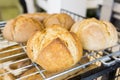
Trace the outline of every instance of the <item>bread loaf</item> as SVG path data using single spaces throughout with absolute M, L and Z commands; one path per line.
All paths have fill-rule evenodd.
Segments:
M 43 13 L 31 13 L 27 14 L 23 14 L 19 16 L 23 16 L 33 18 L 41 22 L 44 22 L 42 21 L 50 15 L 51 14 Z
M 45 27 L 48 27 L 53 25 L 54 24 L 58 24 L 65 28 L 69 30 L 75 21 L 72 19 L 72 17 L 67 14 L 63 13 L 59 13 L 61 14 L 53 14 L 46 18 L 43 22 Z
M 39 31 L 43 29 L 43 26 L 39 21 L 32 18 L 24 17 L 25 16 L 20 16 L 18 17 L 7 22 L 7 23 L 4 28 L 3 33 L 4 38 L 6 38 L 8 40 L 18 42 L 26 42 L 31 35 L 32 35 L 37 31 Z
M 94 18 L 89 18 L 91 19 L 86 19 L 82 21 L 78 22 L 75 23 L 72 27 L 70 31 L 76 33 L 79 38 L 81 41 L 84 49 L 91 50 L 97 50 L 104 49 L 108 47 L 110 47 L 116 44 L 118 40 L 117 32 L 114 26 L 109 22 L 104 21 L 100 21 Z
M 81 44 L 78 39 L 76 35 L 73 33 L 68 32 L 68 31 L 60 26 L 56 25 L 54 25 L 52 26 L 47 28 L 43 31 L 41 32 L 37 32 L 34 36 L 30 38 L 27 44 L 27 53 L 30 59 L 34 62 L 35 62 L 41 66 L 46 70 L 52 72 L 63 70 L 69 68 L 74 65 L 79 61 L 82 56 L 82 48 Z

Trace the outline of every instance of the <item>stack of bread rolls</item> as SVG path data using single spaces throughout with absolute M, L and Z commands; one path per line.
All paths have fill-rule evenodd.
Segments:
M 67 29 L 70 29 L 72 25 L 74 22 L 74 20 L 69 15 L 61 13 L 62 14 L 55 14 L 39 13 L 32 13 L 30 14 L 23 14 L 11 20 L 9 20 L 5 26 L 4 31 L 3 29 L 3 34 L 4 38 L 10 41 L 21 42 L 27 42 L 27 41 L 35 32 L 40 31 L 47 27 L 51 26 L 55 24 L 61 25 L 61 27 L 63 27 Z
M 39 65 L 44 69 L 49 72 L 56 72 L 65 70 L 70 68 L 74 66 L 79 62 L 83 54 L 83 48 L 87 50 L 99 50 L 111 47 L 116 44 L 118 40 L 117 31 L 113 25 L 109 22 L 105 21 L 101 21 L 94 18 L 86 19 L 83 20 L 75 23 L 75 22 L 72 18 L 72 17 L 64 13 L 58 14 L 46 14 L 41 13 L 43 14 L 26 14 L 19 16 L 16 18 L 12 20 L 8 21 L 3 31 L 3 36 L 8 40 L 18 42 L 27 42 L 27 54 L 30 59 L 34 62 L 35 62 Z M 41 76 L 37 75 L 31 77 L 30 79 L 30 77 L 24 80 L 32 79 L 30 80 L 36 79 L 36 76 L 41 80 Z M 31 72 L 35 71 L 35 69 L 31 69 Z

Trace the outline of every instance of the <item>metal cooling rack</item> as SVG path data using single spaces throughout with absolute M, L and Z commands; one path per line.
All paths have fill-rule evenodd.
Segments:
M 84 50 L 84 54 L 85 54 L 82 58 L 84 61 L 84 58 L 89 58 L 89 61 L 84 63 L 80 62 L 73 67 L 69 69 L 62 72 L 57 73 L 53 74 L 55 75 L 47 76 L 44 74 L 45 70 L 43 69 L 35 63 L 31 61 L 31 63 L 22 67 L 12 70 L 8 71 L 2 74 L 0 74 L 0 76 L 2 76 L 6 74 L 13 73 L 21 72 L 25 70 L 26 70 L 31 67 L 35 67 L 37 70 L 37 71 L 28 75 L 20 77 L 18 77 L 17 75 L 16 80 L 21 80 L 28 77 L 36 74 L 40 74 L 42 76 L 43 80 L 52 80 L 59 77 L 69 73 L 74 72 L 66 77 L 68 77 L 68 76 L 76 74 L 76 73 L 82 69 L 86 69 L 87 67 L 92 65 L 93 64 L 100 66 L 102 65 L 103 66 L 109 67 L 120 62 L 120 44 L 118 41 L 118 44 L 114 46 L 103 50 L 97 51 L 88 51 Z M 30 60 L 27 56 L 26 53 L 26 45 L 25 45 L 21 43 L 10 42 L 4 39 L 1 33 L 0 36 L 0 46 L 1 44 L 4 45 L 5 43 L 5 47 L 1 47 L 2 50 L 2 48 L 11 47 L 15 45 L 19 46 L 19 47 L 8 50 L 2 51 L 1 50 L 0 55 L 5 54 L 9 52 L 17 50 L 21 50 L 22 48 L 22 51 L 12 55 L 7 56 L 0 58 L 0 61 L 11 58 L 14 59 L 14 58 L 19 56 L 26 55 L 26 57 L 22 58 L 21 58 L 18 60 L 11 61 L 10 63 L 7 63 L 8 66 L 14 64 L 21 62 L 27 61 Z M 0 22 L 0 26 L 1 26 L 0 28 L 1 32 L 6 22 Z M 85 17 L 79 16 L 76 14 L 69 13 L 71 16 L 71 14 L 81 18 L 82 19 Z M 7 66 L 3 63 L 1 63 L 0 66 L 4 67 L 4 65 Z M 63 10 L 61 11 L 67 13 L 65 12 L 67 11 Z M 76 18 L 77 21 L 78 19 L 79 18 L 74 17 L 75 18 Z

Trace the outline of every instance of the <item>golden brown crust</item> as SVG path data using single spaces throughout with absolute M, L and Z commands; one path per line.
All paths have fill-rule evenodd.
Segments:
M 8 40 L 12 41 L 13 39 L 13 32 L 12 34 L 13 29 L 13 25 L 11 24 L 14 24 L 14 20 L 13 19 L 9 21 L 8 21 L 6 25 L 6 27 L 4 27 L 3 34 L 4 38 L 6 38 Z
M 76 46 L 77 46 L 80 53 L 79 55 L 78 53 L 76 57 L 79 57 L 77 59 L 81 59 L 83 55 L 82 52 L 83 54 L 83 50 L 80 39 L 79 39 L 75 33 L 71 32 L 70 32 L 73 37 L 77 43 Z M 78 61 L 80 60 L 76 60 Z
M 103 22 L 98 20 L 94 18 L 89 18 L 91 19 L 86 19 L 82 21 L 78 22 L 77 22 L 72 26 L 71 31 L 72 32 L 76 33 L 79 38 L 81 41 L 84 48 L 84 49 L 91 50 L 97 50 L 104 49 L 108 47 L 111 47 L 109 46 L 108 45 L 111 39 L 113 39 L 113 43 L 114 42 L 111 46 L 115 45 L 117 42 L 117 38 L 114 39 L 113 37 L 110 39 L 110 36 L 114 35 L 116 38 L 117 36 L 118 35 L 113 33 L 115 32 L 115 33 L 117 32 L 115 28 L 113 29 L 114 30 L 110 29 L 110 26 L 106 26 Z M 109 31 L 111 34 L 112 35 L 109 35 Z
M 44 22 L 42 21 L 50 15 L 51 14 L 45 13 L 31 13 L 27 14 L 23 14 L 19 16 L 23 16 L 33 18 L 41 22 Z
M 55 14 L 51 15 L 43 21 L 45 27 L 48 27 L 54 25 L 52 24 L 57 24 L 69 30 L 75 21 L 72 19 L 72 17 L 67 14 L 63 13 L 59 13 L 61 14 Z
M 6 23 L 5 27 L 3 31 L 3 34 L 4 38 L 8 39 L 7 40 L 19 42 L 26 42 L 31 35 L 32 35 L 37 31 L 39 31 L 43 29 L 43 26 L 39 21 L 32 18 L 25 17 L 21 16 L 20 16 L 16 18 L 7 22 L 7 25 Z
M 49 71 L 54 71 L 54 69 L 59 70 L 63 69 L 62 70 L 66 67 L 68 67 L 69 68 L 74 62 L 71 55 L 69 51 L 63 42 L 58 38 L 54 40 L 48 45 L 39 53 L 37 54 L 39 54 L 38 57 L 39 59 L 36 60 L 40 65 Z M 47 60 L 47 64 L 46 62 Z M 60 66 L 61 64 L 61 68 Z M 51 66 L 53 67 L 50 67 Z
M 35 62 L 42 66 L 42 67 L 48 71 L 53 72 L 59 71 L 69 68 L 77 63 L 80 59 L 82 55 L 82 48 L 80 42 L 78 42 L 78 40 L 73 37 L 77 37 L 76 36 L 69 34 L 71 33 L 66 30 L 67 29 L 61 28 L 61 27 L 57 25 L 53 25 L 53 26 L 46 28 L 46 30 L 42 32 L 38 32 L 30 39 L 29 40 L 27 44 L 27 53 L 30 59 L 31 59 Z M 50 65 L 52 66 L 49 66 Z

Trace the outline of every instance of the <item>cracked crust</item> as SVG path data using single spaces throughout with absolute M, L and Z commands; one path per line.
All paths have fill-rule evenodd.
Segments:
M 55 24 L 61 25 L 60 26 L 65 28 L 69 30 L 70 30 L 71 27 L 74 23 L 75 22 L 72 18 L 72 17 L 67 14 L 63 13 L 59 13 L 61 14 L 55 14 L 51 15 L 43 21 L 43 23 L 45 27 L 49 27 Z
M 104 49 L 108 47 L 110 47 L 116 44 L 118 40 L 117 32 L 114 26 L 109 22 L 104 21 L 100 21 L 94 18 L 89 18 L 91 19 L 86 19 L 82 21 L 78 22 L 77 22 L 72 26 L 71 31 L 72 32 L 76 33 L 79 38 L 81 41 L 84 49 L 89 50 L 99 50 Z
M 18 42 L 26 42 L 29 38 L 30 37 L 37 31 L 39 31 L 43 29 L 43 25 L 38 21 L 32 18 L 25 17 L 21 16 L 18 17 L 7 22 L 7 25 L 6 23 L 5 27 L 3 31 L 3 35 L 5 39 L 6 38 L 8 40 Z
M 30 17 L 28 18 L 33 18 L 41 22 L 44 22 L 42 21 L 50 15 L 51 14 L 43 13 L 30 13 L 28 14 L 23 14 L 19 16 L 21 16 Z
M 52 26 L 47 28 L 46 29 L 44 32 L 37 32 L 32 38 L 28 40 L 27 47 L 27 53 L 30 59 L 35 62 L 41 66 L 46 70 L 52 72 L 60 71 L 71 67 L 77 63 L 81 58 L 82 56 L 82 48 L 81 44 L 77 38 L 74 33 L 72 34 L 65 29 L 60 27 L 61 26 L 55 25 Z

